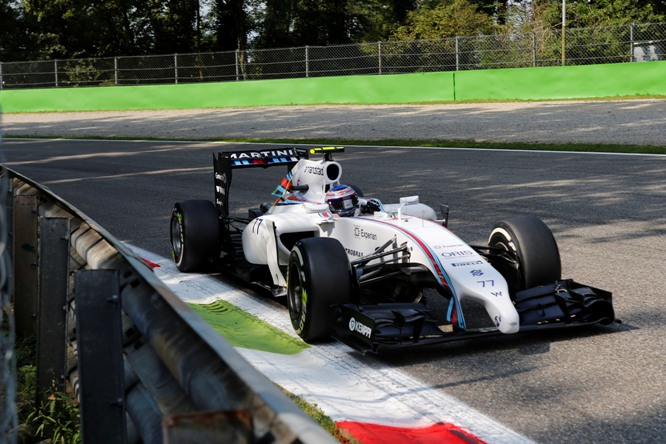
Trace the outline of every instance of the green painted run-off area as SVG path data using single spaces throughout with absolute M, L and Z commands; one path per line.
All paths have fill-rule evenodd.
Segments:
M 666 61 L 653 62 L 557 67 L 503 69 L 387 75 L 349 76 L 168 85 L 59 88 L 15 90 L 0 90 L 0 110 L 5 113 L 26 112 L 172 109 L 212 108 L 258 106 L 330 104 L 393 104 L 464 101 L 582 99 L 592 98 L 666 95 Z

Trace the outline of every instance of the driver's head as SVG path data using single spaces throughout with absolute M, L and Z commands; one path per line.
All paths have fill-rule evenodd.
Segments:
M 358 196 L 354 189 L 346 185 L 338 185 L 331 188 L 326 194 L 325 198 L 332 212 L 342 217 L 353 216 L 359 204 Z

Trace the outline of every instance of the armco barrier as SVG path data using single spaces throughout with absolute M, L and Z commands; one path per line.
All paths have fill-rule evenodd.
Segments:
M 80 401 L 81 423 L 84 442 L 105 443 L 144 443 L 236 442 L 323 443 L 335 441 L 267 379 L 253 368 L 217 333 L 158 280 L 144 262 L 93 221 L 46 189 L 13 171 L 6 169 L 11 180 L 8 225 L 10 235 L 14 268 L 14 302 L 17 335 L 37 333 L 37 394 L 39 402 L 55 390 L 72 389 Z

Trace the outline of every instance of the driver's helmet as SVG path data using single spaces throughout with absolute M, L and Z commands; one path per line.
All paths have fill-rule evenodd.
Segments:
M 359 205 L 359 201 L 357 193 L 350 186 L 344 185 L 338 185 L 331 188 L 326 194 L 325 200 L 328 204 L 331 211 L 336 214 L 343 217 L 353 216 Z

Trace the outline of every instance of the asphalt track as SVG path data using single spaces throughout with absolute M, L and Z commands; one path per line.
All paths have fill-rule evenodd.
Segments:
M 616 314 L 623 324 L 463 342 L 372 358 L 407 373 L 540 443 L 605 442 L 648 443 L 660 442 L 666 434 L 666 306 L 664 302 L 666 241 L 666 157 L 560 153 L 366 147 L 351 147 L 336 159 L 343 164 L 345 180 L 389 203 L 401 196 L 417 194 L 428 204 L 448 203 L 451 208 L 450 227 L 468 242 L 484 242 L 494 222 L 514 214 L 533 214 L 542 218 L 552 229 L 560 245 L 565 277 L 613 291 Z M 213 198 L 212 152 L 241 147 L 231 144 L 114 141 L 20 140 L 5 139 L 2 146 L 8 166 L 43 184 L 83 211 L 120 239 L 167 257 L 168 253 L 168 222 L 173 201 L 191 198 Z M 237 174 L 232 185 L 232 207 L 243 209 L 268 199 L 277 179 L 271 170 L 254 170 L 248 174 Z
M 362 106 L 358 105 L 292 106 L 175 110 L 8 114 L 1 117 L 5 135 L 57 136 L 82 137 L 87 136 L 199 140 L 294 139 L 338 139 L 371 141 L 404 139 L 469 140 L 500 142 L 574 143 L 591 144 L 597 143 L 665 146 L 666 100 L 642 99 L 638 100 L 547 102 L 521 102 Z

